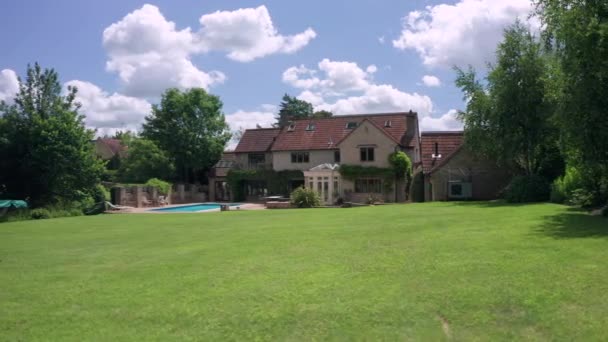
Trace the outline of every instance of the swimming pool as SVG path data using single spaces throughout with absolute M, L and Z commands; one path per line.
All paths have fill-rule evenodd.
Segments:
M 220 203 L 201 203 L 199 204 L 189 205 L 164 208 L 152 209 L 148 211 L 165 212 L 192 212 L 205 211 L 215 209 L 219 209 L 221 205 Z M 242 205 L 239 203 L 228 203 L 229 207 Z

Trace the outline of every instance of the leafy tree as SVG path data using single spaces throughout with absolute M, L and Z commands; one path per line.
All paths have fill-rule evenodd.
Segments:
M 80 105 L 74 102 L 78 88 L 68 87 L 66 96 L 61 96 L 61 87 L 57 73 L 52 69 L 43 69 L 36 63 L 33 67 L 28 65 L 26 81 L 19 80 L 19 91 L 14 100 L 14 104 L 9 106 L 3 102 L 0 106 L 0 177 L 0 182 L 4 197 L 29 199 L 31 204 L 35 206 L 65 200 L 78 200 L 93 193 L 103 171 L 103 163 L 95 158 L 91 141 L 94 136 L 94 132 L 84 127 L 84 116 L 78 113 Z
M 127 153 L 127 157 L 122 160 L 120 168 L 118 172 L 121 181 L 125 182 L 142 183 L 152 178 L 169 179 L 173 176 L 175 169 L 171 160 L 164 151 L 159 148 L 154 142 L 146 139 L 137 138 L 132 140 Z
M 405 180 L 405 191 L 406 197 L 408 196 L 413 174 L 412 163 L 410 159 L 407 154 L 401 151 L 397 151 L 389 155 L 389 162 L 394 172 L 395 180 Z M 395 201 L 399 200 L 396 196 Z M 397 196 L 396 192 L 395 195 Z
M 547 90 L 548 62 L 540 44 L 527 29 L 518 22 L 505 31 L 504 40 L 497 48 L 497 65 L 491 66 L 487 79 L 487 86 L 483 85 L 476 77 L 475 71 L 470 68 L 466 71 L 457 68 L 458 77 L 456 83 L 464 92 L 467 103 L 466 111 L 460 113 L 460 117 L 464 121 L 466 142 L 473 150 L 502 164 L 523 170 L 528 175 L 539 174 L 547 167 L 555 167 L 555 161 L 546 159 L 555 158 L 557 147 L 557 131 L 550 119 L 553 112 L 551 103 L 546 95 Z
M 197 171 L 210 169 L 220 158 L 226 144 L 230 140 L 231 135 L 222 110 L 222 103 L 218 96 L 208 94 L 204 89 L 194 88 L 183 92 L 177 89 L 168 89 L 162 96 L 160 105 L 153 105 L 152 114 L 146 118 L 143 128 L 142 136 L 154 142 L 169 155 L 178 171 L 178 178 L 189 183 Z
M 313 108 L 312 104 L 302 100 L 298 99 L 287 94 L 285 94 L 282 99 L 279 112 L 277 119 L 278 121 L 277 123 L 279 127 L 286 126 L 290 120 L 304 119 L 312 117 L 313 113 Z
M 329 111 L 324 110 L 320 110 L 313 113 L 312 117 L 315 118 L 329 118 L 333 116 L 333 113 Z
M 138 138 L 138 136 L 137 132 L 135 132 L 128 130 L 124 131 L 118 130 L 112 137 L 112 138 L 120 140 L 122 145 L 125 146 L 130 146 L 131 142 L 136 139 Z
M 608 68 L 606 61 L 608 54 L 608 2 L 595 0 L 591 1 L 557 0 L 536 0 L 537 10 L 545 25 L 546 41 L 557 57 L 556 71 L 552 80 L 555 85 L 553 96 L 558 100 L 557 113 L 557 121 L 561 129 L 563 141 L 563 149 L 571 165 L 579 168 L 594 185 L 591 189 L 598 199 L 608 197 L 608 123 Z
M 312 104 L 306 101 L 298 99 L 287 94 L 285 94 L 282 99 L 279 112 L 277 119 L 277 126 L 282 127 L 288 124 L 289 121 L 310 118 L 325 118 L 332 117 L 334 113 L 324 110 L 314 112 Z

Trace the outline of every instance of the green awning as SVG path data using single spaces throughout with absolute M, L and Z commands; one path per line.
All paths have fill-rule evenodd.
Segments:
M 17 208 L 26 208 L 29 206 L 28 205 L 25 201 L 19 200 L 0 200 L 0 208 L 8 208 L 12 207 Z

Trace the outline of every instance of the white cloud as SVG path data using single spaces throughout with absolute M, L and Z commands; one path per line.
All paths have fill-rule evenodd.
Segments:
M 231 130 L 234 131 L 242 129 L 256 128 L 258 125 L 262 127 L 270 127 L 276 122 L 275 115 L 274 111 L 266 111 L 263 106 L 260 111 L 249 111 L 239 110 L 231 114 L 226 115 L 226 120 L 229 125 Z
M 488 62 L 493 61 L 495 48 L 502 38 L 504 28 L 514 23 L 516 17 L 525 22 L 534 7 L 530 0 L 515 0 L 507 1 L 485 0 L 461 0 L 452 5 L 444 4 L 428 6 L 422 11 L 413 11 L 403 18 L 403 29 L 400 37 L 393 41 L 393 46 L 399 50 L 412 49 L 418 52 L 425 65 L 450 67 L 454 65 L 461 66 L 472 65 L 476 67 L 483 67 Z M 529 24 L 534 28 L 539 28 L 538 20 L 532 19 Z
M 12 103 L 14 98 L 16 94 L 19 90 L 19 85 L 18 78 L 16 74 L 13 70 L 9 69 L 5 69 L 0 71 L 0 102 L 4 101 L 8 103 Z
M 422 77 L 422 81 L 425 86 L 430 87 L 439 87 L 441 84 L 441 82 L 439 78 L 435 76 L 430 75 L 426 75 Z
M 283 73 L 283 81 L 288 84 L 296 88 L 305 89 L 316 89 L 327 95 L 332 95 L 336 96 L 345 94 L 351 92 L 363 91 L 369 87 L 372 74 L 377 71 L 377 67 L 373 65 L 368 66 L 366 71 L 359 67 L 356 63 L 343 61 L 332 61 L 328 59 L 324 59 L 318 63 L 318 70 L 323 73 L 324 79 L 316 78 L 317 70 L 312 70 L 307 68 L 303 65 L 289 68 Z
M 384 44 L 385 42 L 385 38 L 384 36 L 380 36 L 379 38 L 378 36 L 378 41 L 380 44 Z
M 260 6 L 256 8 L 248 8 L 231 11 L 219 11 L 201 16 L 200 21 L 202 28 L 198 34 L 203 48 L 209 50 L 228 51 L 228 57 L 234 60 L 242 62 L 248 62 L 267 55 L 278 53 L 294 53 L 305 46 L 317 36 L 313 28 L 307 28 L 304 32 L 289 36 L 280 35 L 274 26 L 266 6 Z
M 90 82 L 75 80 L 66 82 L 65 86 L 74 86 L 78 88 L 76 101 L 82 104 L 80 112 L 86 116 L 85 122 L 88 127 L 93 128 L 98 128 L 98 135 L 108 134 L 112 134 L 119 130 L 139 130 L 143 121 L 145 116 L 149 114 L 151 110 L 151 105 L 145 100 L 127 96 L 115 93 L 109 94 Z
M 424 117 L 420 120 L 420 129 L 423 131 L 447 131 L 462 130 L 463 126 L 462 122 L 457 119 L 457 110 L 452 109 L 438 118 L 434 118 L 430 116 Z
M 318 70 L 311 70 L 302 65 L 298 67 L 293 67 L 286 70 L 283 75 L 283 81 L 296 88 L 304 89 L 297 97 L 311 103 L 318 110 L 328 110 L 336 114 L 368 113 L 381 112 L 404 111 L 415 110 L 422 116 L 430 115 L 433 105 L 430 97 L 414 93 L 407 93 L 387 84 L 375 84 L 372 78 L 373 73 L 377 71 L 377 66 L 371 65 L 364 70 L 354 62 L 340 61 L 332 61 L 324 58 L 318 65 Z
M 270 127 L 276 122 L 275 115 L 276 106 L 266 104 L 261 106 L 261 111 L 249 111 L 239 110 L 231 114 L 226 115 L 226 121 L 230 127 L 231 131 L 234 132 L 239 130 L 256 128 L 258 125 L 265 128 Z M 232 138 L 225 150 L 233 150 L 239 142 Z
M 124 85 L 124 90 L 126 94 L 142 97 L 158 97 L 166 88 L 173 87 L 183 88 L 200 87 L 207 89 L 212 85 L 223 82 L 225 78 L 224 74 L 218 71 L 206 72 L 197 68 L 190 59 L 192 54 L 200 52 L 201 48 L 196 43 L 196 38 L 189 28 L 177 31 L 175 23 L 166 20 L 160 11 L 156 6 L 146 4 L 105 29 L 103 33 L 103 44 L 109 57 L 106 67 L 108 71 L 117 72 Z
M 294 53 L 309 43 L 317 35 L 312 29 L 290 36 L 279 35 L 265 6 L 206 14 L 200 17 L 201 29 L 195 33 L 188 27 L 179 30 L 175 23 L 167 20 L 156 6 L 146 4 L 105 29 L 103 33 L 103 45 L 109 57 L 105 67 L 108 71 L 117 73 L 124 86 L 123 92 L 128 95 L 151 98 L 158 97 L 166 88 L 175 87 L 182 89 L 195 87 L 208 88 L 226 81 L 226 75 L 219 71 L 204 71 L 192 63 L 192 56 L 214 51 L 226 51 L 228 57 L 237 61 L 246 62 L 275 53 Z

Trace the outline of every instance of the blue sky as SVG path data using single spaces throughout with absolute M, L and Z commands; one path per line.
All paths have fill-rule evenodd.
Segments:
M 531 9 L 529 0 L 516 0 L 506 3 L 488 0 L 432 1 L 212 1 L 50 1 L 4 1 L 0 6 L 0 35 L 5 47 L 0 57 L 0 98 L 9 101 L 15 88 L 14 75 L 22 75 L 27 63 L 36 61 L 59 72 L 62 81 L 79 87 L 88 125 L 106 134 L 118 129 L 137 128 L 164 88 L 171 85 L 182 88 L 201 86 L 222 98 L 227 119 L 234 129 L 270 124 L 277 105 L 285 92 L 312 102 L 317 109 L 328 109 L 337 114 L 414 110 L 419 112 L 422 129 L 458 129 L 460 125 L 455 118 L 454 111 L 463 108 L 462 94 L 454 85 L 453 65 L 472 65 L 483 71 L 484 61 L 490 61 L 503 29 L 517 17 L 525 18 Z

